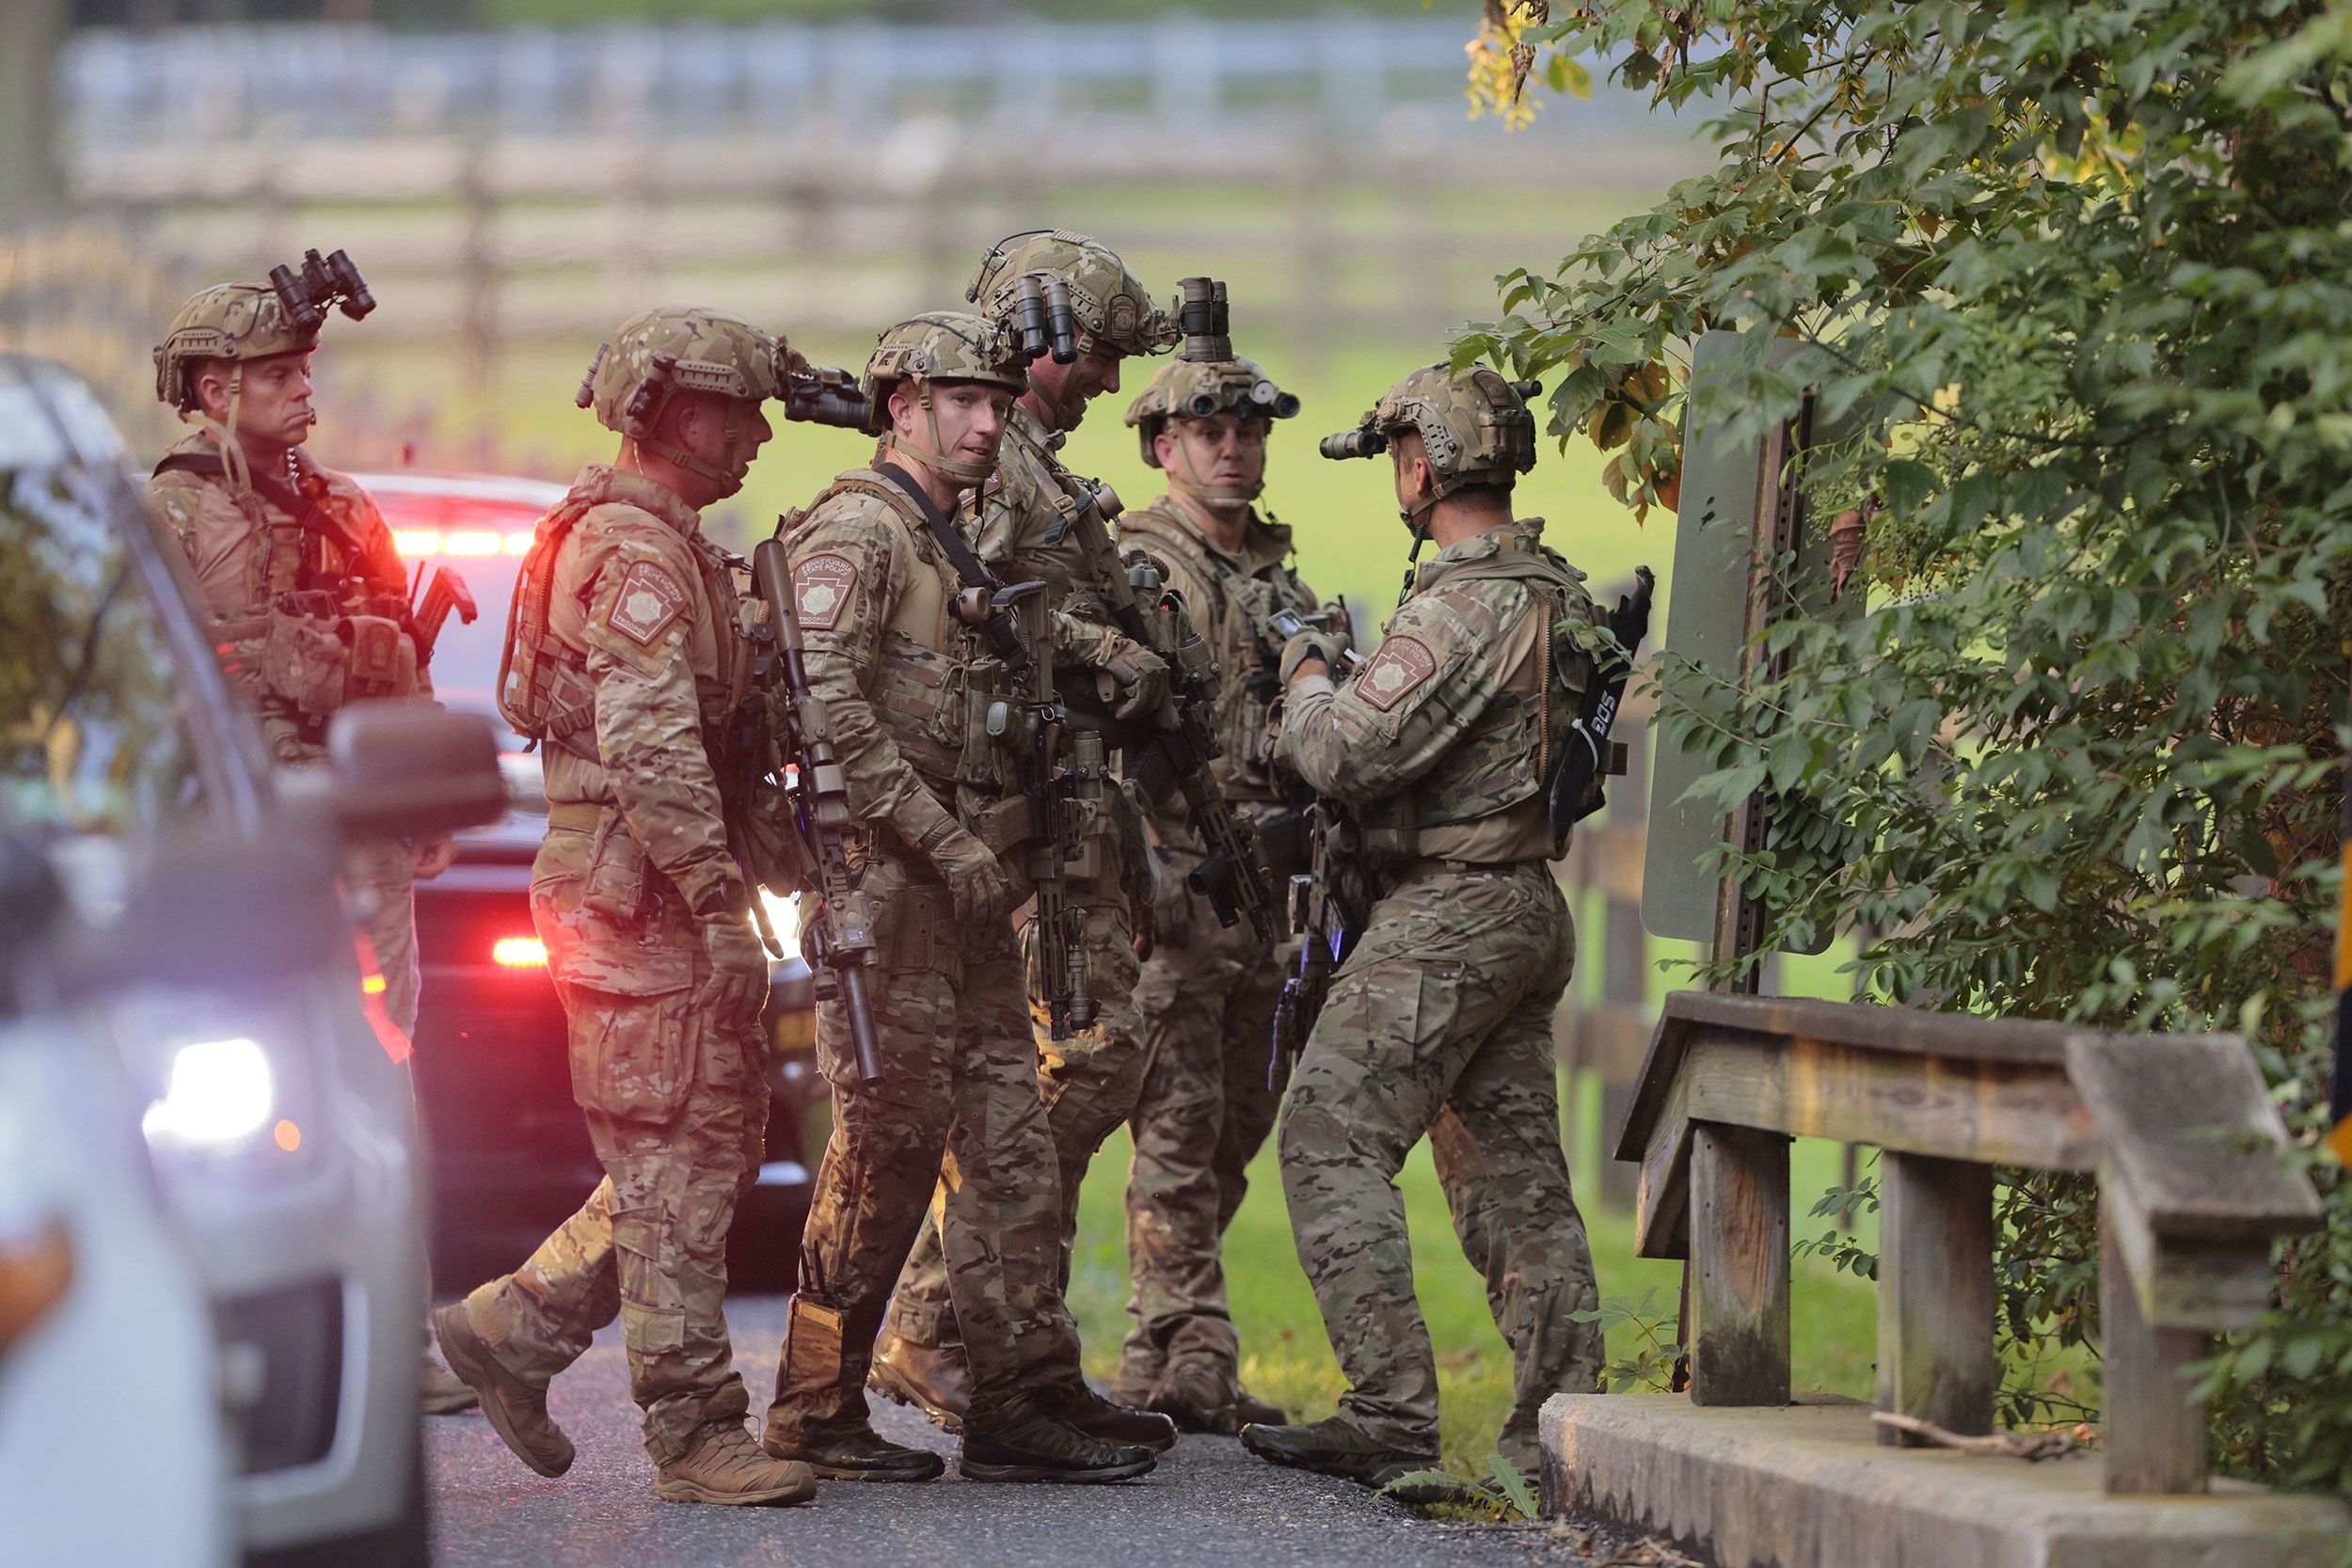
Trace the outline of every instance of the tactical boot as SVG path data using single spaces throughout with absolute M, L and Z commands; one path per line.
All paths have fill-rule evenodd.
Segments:
M 1054 1387 L 1049 1407 L 1059 1419 L 1085 1434 L 1116 1445 L 1138 1445 L 1155 1451 L 1164 1451 L 1175 1445 L 1178 1430 L 1167 1416 L 1125 1406 L 1104 1398 L 1080 1379 Z
M 1139 1363 L 1131 1357 L 1124 1361 L 1106 1387 L 1106 1395 L 1114 1402 L 1136 1408 L 1146 1408 L 1158 1376 L 1157 1370 Z
M 1234 1416 L 1238 1426 L 1255 1424 L 1280 1425 L 1288 1420 L 1287 1411 L 1282 1407 L 1262 1399 L 1236 1385 L 1234 1406 Z
M 453 1374 L 429 1343 L 423 1351 L 420 1378 L 421 1405 L 424 1414 L 437 1416 L 461 1413 L 479 1404 L 479 1397 Z
M 867 1423 L 835 1432 L 786 1439 L 771 1429 L 762 1444 L 768 1453 L 778 1459 L 804 1462 L 820 1479 L 874 1481 L 927 1481 L 943 1474 L 946 1461 L 936 1453 L 894 1443 L 881 1437 Z
M 1184 1432 L 1231 1434 L 1238 1430 L 1232 1379 L 1215 1362 L 1187 1358 L 1168 1367 L 1147 1398 L 1146 1408 L 1167 1416 Z
M 433 1321 L 438 1344 L 453 1373 L 479 1396 L 484 1415 L 507 1446 L 535 1472 L 550 1478 L 563 1475 L 574 1462 L 574 1445 L 548 1414 L 545 1389 L 532 1386 L 500 1363 L 474 1326 L 466 1304 L 462 1299 L 434 1312 Z
M 923 1346 L 895 1332 L 885 1332 L 878 1340 L 867 1376 L 867 1387 L 899 1403 L 917 1408 L 936 1425 L 952 1433 L 961 1433 L 970 1403 L 972 1384 L 968 1363 L 961 1347 Z
M 1242 1445 L 1254 1454 L 1276 1464 L 1338 1476 L 1376 1487 L 1412 1470 L 1436 1468 L 1439 1463 L 1435 1452 L 1406 1452 L 1383 1446 L 1341 1417 L 1334 1417 L 1308 1425 L 1250 1424 L 1240 1433 Z
M 1146 1447 L 1107 1443 L 1086 1434 L 1035 1404 L 1014 1419 L 993 1421 L 985 1430 L 965 1432 L 958 1466 L 965 1480 L 982 1481 L 1032 1481 L 1082 1483 L 1121 1481 L 1145 1474 L 1154 1467 L 1157 1456 Z
M 695 1432 L 683 1454 L 660 1465 L 654 1490 L 660 1500 L 744 1506 L 786 1506 L 808 1500 L 818 1489 L 811 1466 L 797 1460 L 781 1460 L 768 1456 L 739 1420 L 707 1423 Z

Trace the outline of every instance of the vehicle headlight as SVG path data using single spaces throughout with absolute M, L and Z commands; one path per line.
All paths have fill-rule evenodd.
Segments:
M 268 1055 L 258 1042 L 243 1036 L 183 1041 L 170 1047 L 162 1094 L 148 1107 L 141 1126 L 151 1145 L 158 1149 L 233 1151 L 256 1141 L 272 1121 L 277 1105 L 277 1086 Z

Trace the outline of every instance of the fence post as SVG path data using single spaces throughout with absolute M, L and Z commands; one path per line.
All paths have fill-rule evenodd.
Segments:
M 1963 1435 L 1990 1433 L 1998 1380 L 1995 1361 L 1992 1169 L 1982 1164 L 1890 1152 L 1882 1153 L 1878 1330 L 1877 1405 L 1883 1410 L 1921 1418 Z M 1918 1440 L 1882 1426 L 1877 1433 L 1881 1444 L 1914 1446 Z
M 1788 1135 L 1723 1124 L 1701 1124 L 1694 1129 L 1690 1157 L 1689 1261 L 1686 1272 L 1690 1302 L 1688 1345 L 1691 1401 L 1699 1405 L 1783 1405 L 1790 1395 L 1789 1236 L 1789 1140 Z

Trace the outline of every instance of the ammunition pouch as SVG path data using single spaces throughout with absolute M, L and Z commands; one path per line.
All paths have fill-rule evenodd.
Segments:
M 393 616 L 372 613 L 340 614 L 330 594 L 287 594 L 258 623 L 246 621 L 222 626 L 234 661 L 249 673 L 258 639 L 260 684 L 266 694 L 288 706 L 306 725 L 320 726 L 347 702 L 368 698 L 414 696 L 419 689 L 416 647 L 402 623 Z
M 580 902 L 582 907 L 619 922 L 635 922 L 645 907 L 647 862 L 641 844 L 628 827 L 622 813 L 616 808 L 599 808 Z
M 892 974 L 937 973 L 955 985 L 961 984 L 963 935 L 956 924 L 951 895 L 944 888 L 932 883 L 906 884 L 888 894 L 883 901 L 882 968 Z

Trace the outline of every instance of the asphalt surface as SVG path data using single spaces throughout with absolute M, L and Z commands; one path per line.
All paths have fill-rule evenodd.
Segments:
M 658 1504 L 652 1494 L 653 1465 L 643 1449 L 617 1330 L 609 1328 L 554 1386 L 550 1408 L 579 1448 L 572 1471 L 551 1481 L 523 1467 L 476 1413 L 428 1420 L 427 1474 L 434 1509 L 434 1561 L 458 1568 L 654 1568 L 658 1565 L 971 1565 L 975 1568 L 1076 1568 L 1147 1564 L 1153 1568 L 1511 1568 L 1645 1560 L 1564 1527 L 1486 1528 L 1433 1524 L 1351 1483 L 1260 1463 L 1231 1438 L 1186 1436 L 1149 1477 L 1115 1485 L 1013 1485 L 963 1482 L 955 1472 L 923 1485 L 823 1482 L 813 1502 L 786 1510 Z M 755 1416 L 771 1388 L 784 1318 L 784 1298 L 754 1295 L 728 1305 L 738 1367 L 751 1386 Z M 877 1426 L 891 1438 L 952 1453 L 954 1441 L 908 1410 L 878 1401 Z

